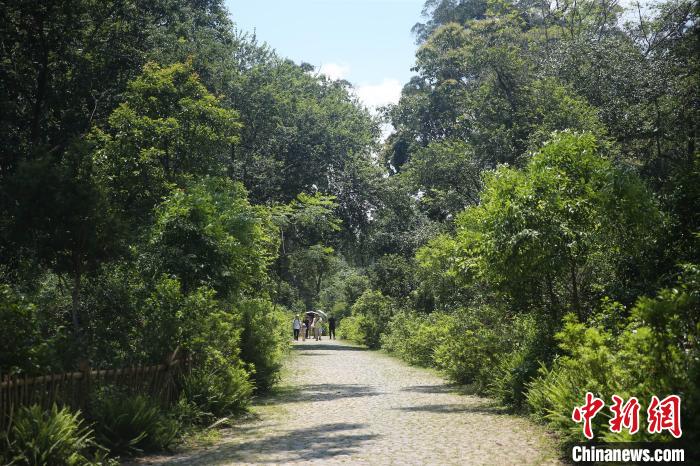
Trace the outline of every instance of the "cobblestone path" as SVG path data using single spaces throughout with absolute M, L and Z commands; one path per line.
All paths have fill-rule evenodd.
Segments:
M 488 464 L 494 465 L 558 464 L 555 444 L 541 428 L 522 418 L 505 414 L 488 399 L 458 394 L 446 382 L 432 371 L 411 367 L 392 357 L 334 341 L 308 341 L 295 344 L 279 392 L 255 406 L 256 418 L 227 431 L 221 441 L 212 447 L 170 458 L 160 464 L 183 465 L 215 465 L 257 463 L 382 464 Z

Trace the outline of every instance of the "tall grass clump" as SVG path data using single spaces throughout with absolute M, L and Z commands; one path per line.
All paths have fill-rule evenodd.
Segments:
M 80 412 L 73 412 L 68 408 L 58 408 L 55 404 L 47 411 L 36 405 L 20 408 L 12 425 L 4 440 L 4 453 L 0 453 L 0 459 L 4 464 L 32 466 L 36 465 L 55 466 L 83 466 L 105 464 L 114 464 L 103 460 L 104 453 L 101 447 L 95 442 L 93 430 L 83 420 Z

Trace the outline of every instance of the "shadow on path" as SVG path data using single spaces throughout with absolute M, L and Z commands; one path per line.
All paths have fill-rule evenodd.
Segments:
M 284 403 L 290 403 L 320 401 L 329 401 L 348 398 L 367 397 L 382 395 L 383 393 L 378 391 L 372 386 L 356 384 L 328 384 L 307 384 L 294 386 L 280 387 L 275 390 L 274 394 L 271 398 L 272 401 L 280 401 Z
M 429 394 L 449 394 L 458 395 L 473 396 L 484 399 L 484 398 L 480 396 L 474 386 L 466 385 L 462 385 L 451 383 L 443 383 L 445 384 L 425 385 L 417 385 L 405 387 L 401 389 L 402 391 Z
M 400 390 L 408 392 L 422 393 L 429 394 L 449 394 L 453 393 L 458 392 L 464 388 L 454 384 L 439 384 L 437 385 L 417 385 L 405 387 Z
M 351 455 L 357 452 L 363 443 L 378 438 L 376 434 L 366 434 L 352 432 L 366 427 L 366 424 L 350 423 L 333 423 L 320 425 L 309 428 L 298 429 L 265 438 L 238 443 L 225 444 L 209 450 L 194 458 L 171 461 L 168 465 L 185 464 L 195 459 L 198 464 L 214 465 L 221 464 L 228 464 L 235 461 L 279 463 L 302 460 L 324 460 L 340 455 Z
M 326 351 L 368 351 L 368 349 L 366 348 L 355 346 L 351 346 L 343 344 L 324 344 L 316 343 L 300 342 L 292 346 L 293 351 L 319 351 L 317 350 Z
M 494 415 L 507 414 L 507 409 L 493 405 L 468 406 L 460 404 L 433 404 L 429 405 L 412 406 L 393 408 L 397 410 L 409 412 L 419 412 L 441 413 L 448 414 L 457 413 L 461 414 L 466 413 L 473 413 Z

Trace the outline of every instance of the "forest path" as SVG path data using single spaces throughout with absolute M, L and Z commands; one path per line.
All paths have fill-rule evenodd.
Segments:
M 217 465 L 249 463 L 398 464 L 558 464 L 555 444 L 540 427 L 523 418 L 505 414 L 489 399 L 460 394 L 432 371 L 409 366 L 388 355 L 325 339 L 321 341 L 296 342 L 286 365 L 282 382 L 275 394 L 257 403 L 253 409 L 257 418 L 229 429 L 215 446 L 169 458 L 162 464 L 181 465 Z

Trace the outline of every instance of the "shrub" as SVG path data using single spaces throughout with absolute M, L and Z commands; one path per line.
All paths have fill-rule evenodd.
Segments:
M 92 400 L 90 412 L 92 418 L 95 422 L 95 431 L 99 442 L 115 454 L 132 454 L 144 451 L 153 451 L 168 448 L 174 443 L 178 436 L 180 429 L 178 422 L 167 415 L 156 401 L 144 395 L 134 395 L 119 391 L 113 388 L 106 388 L 96 393 Z
M 456 382 L 464 384 L 472 384 L 477 391 L 483 392 L 491 380 L 491 372 L 501 354 L 504 353 L 505 345 L 503 338 L 505 331 L 502 327 L 504 320 L 502 314 L 487 305 L 474 308 L 463 309 L 452 314 L 446 315 L 439 321 L 440 331 L 445 333 L 445 337 L 439 345 L 435 348 L 434 359 L 436 366 L 444 372 L 448 377 Z
M 278 380 L 284 354 L 289 344 L 289 324 L 286 313 L 280 308 L 275 309 L 271 302 L 261 299 L 243 301 L 238 307 L 241 315 L 243 329 L 240 342 L 241 358 L 250 365 L 252 378 L 255 383 L 255 390 L 266 391 Z
M 364 340 L 363 324 L 364 316 L 351 316 L 343 318 L 337 329 L 337 334 L 339 338 L 344 339 L 361 344 Z
M 370 335 L 376 332 L 372 327 L 374 323 L 370 318 L 364 315 L 356 315 L 343 319 L 339 332 L 340 338 L 346 339 L 357 344 L 366 346 L 375 350 L 380 345 L 372 345 Z
M 549 330 L 538 325 L 535 315 L 525 314 L 509 318 L 499 311 L 490 307 L 470 308 L 452 313 L 434 312 L 428 315 L 405 311 L 395 314 L 381 338 L 381 347 L 413 365 L 437 367 L 458 383 L 471 384 L 479 391 L 498 398 L 504 405 L 519 409 L 525 405 L 526 384 L 539 374 L 540 362 L 551 359 L 551 344 L 547 335 Z M 361 322 L 357 320 L 348 327 L 352 334 L 360 331 L 354 328 Z
M 386 330 L 394 311 L 394 306 L 392 300 L 384 296 L 379 291 L 365 291 L 352 307 L 352 316 L 348 318 L 343 319 L 340 331 L 341 338 L 346 338 L 359 344 L 363 344 L 372 349 L 379 349 L 381 336 Z
M 46 351 L 46 344 L 39 331 L 36 308 L 34 304 L 30 303 L 22 296 L 14 292 L 9 285 L 0 284 L 0 321 L 3 327 L 3 336 L 0 340 L 0 371 L 7 373 L 17 370 L 30 371 L 40 365 L 44 359 L 43 355 Z
M 396 355 L 404 359 L 404 355 L 408 340 L 412 337 L 417 315 L 409 311 L 401 311 L 393 316 L 388 325 L 386 333 L 381 335 L 381 347 L 387 351 Z
M 149 317 L 151 333 L 157 332 L 172 335 L 170 339 L 160 338 L 163 343 L 157 351 L 164 352 L 168 340 L 171 346 L 174 340 L 197 358 L 198 369 L 185 379 L 185 388 L 188 394 L 184 401 L 202 409 L 206 418 L 241 410 L 247 405 L 252 389 L 248 374 L 241 359 L 242 351 L 241 347 L 245 344 L 242 335 L 246 330 L 246 319 L 238 313 L 242 312 L 216 299 L 214 291 L 203 286 L 186 295 L 181 294 L 178 280 L 162 278 L 154 294 L 149 300 Z M 264 327 L 265 323 L 257 320 L 254 322 Z M 266 345 L 274 342 L 265 341 L 259 344 Z M 254 348 L 262 352 L 267 348 Z M 256 334 L 266 329 L 256 329 Z M 208 402 L 205 397 L 214 397 Z
M 609 403 L 612 395 L 616 394 L 626 399 L 635 395 L 645 407 L 653 394 L 662 398 L 670 394 L 680 395 L 682 399 L 682 418 L 687 421 L 685 428 L 689 435 L 697 435 L 700 382 L 697 378 L 700 352 L 698 345 L 700 334 L 697 311 L 700 300 L 699 267 L 687 267 L 684 275 L 676 288 L 661 291 L 655 299 L 640 298 L 631 311 L 625 329 L 619 334 L 600 325 L 586 325 L 578 322 L 573 315 L 567 316 L 563 330 L 556 335 L 563 353 L 554 363 L 551 369 L 542 368 L 540 375 L 530 386 L 527 399 L 535 414 L 565 434 L 565 438 L 573 441 L 581 438 L 580 426 L 573 424 L 570 419 L 572 407 L 581 404 L 586 392 L 590 391 Z M 605 424 L 607 417 L 603 415 L 594 418 L 594 431 L 605 441 L 629 441 L 628 435 L 610 433 Z M 634 440 L 663 440 L 668 434 L 652 436 L 642 427 Z
M 563 433 L 565 439 L 581 440 L 581 427 L 571 422 L 571 412 L 574 406 L 581 404 L 586 392 L 590 391 L 607 400 L 614 393 L 623 396 L 615 381 L 622 375 L 621 368 L 616 364 L 610 334 L 599 328 L 588 328 L 570 315 L 566 318 L 564 329 L 556 335 L 561 347 L 570 354 L 555 358 L 552 370 L 543 365 L 540 371 L 540 377 L 530 384 L 527 400 L 534 412 L 535 417 L 546 421 L 549 425 Z M 594 418 L 594 432 L 604 432 L 604 413 Z
M 248 373 L 241 367 L 228 364 L 214 365 L 210 363 L 204 367 L 195 369 L 185 377 L 183 383 L 182 396 L 180 402 L 180 412 L 187 411 L 195 417 L 190 417 L 189 421 L 196 424 L 209 423 L 219 418 L 244 411 L 249 402 L 253 387 L 248 378 Z
M 492 369 L 491 381 L 487 388 L 487 393 L 496 398 L 503 404 L 517 410 L 523 410 L 527 405 L 526 400 L 527 384 L 538 375 L 542 362 L 551 362 L 554 344 L 549 328 L 538 324 L 541 320 L 531 314 L 516 315 L 503 333 L 504 345 L 508 349 L 497 358 L 497 364 Z
M 395 354 L 410 364 L 426 367 L 432 365 L 435 348 L 444 341 L 445 334 L 443 326 L 448 317 L 444 314 L 434 313 L 429 316 L 422 315 L 412 312 L 399 312 L 391 319 L 386 333 L 382 335 L 381 342 L 382 348 Z
M 214 352 L 228 359 L 238 359 L 241 325 L 239 317 L 231 306 L 217 299 L 215 291 L 203 286 L 184 294 L 182 283 L 177 279 L 161 276 L 155 284 L 150 296 L 145 300 L 143 306 L 145 318 L 143 340 L 140 346 L 148 349 L 148 359 L 155 361 L 172 351 L 175 345 L 195 354 L 209 355 Z
M 55 405 L 48 411 L 43 410 L 37 404 L 20 409 L 6 438 L 7 446 L 4 459 L 5 464 L 60 466 L 89 465 L 98 463 L 89 459 L 90 453 L 100 449 L 93 439 L 93 432 L 89 427 L 85 426 L 79 412 L 73 413 L 67 408 L 59 408 Z

